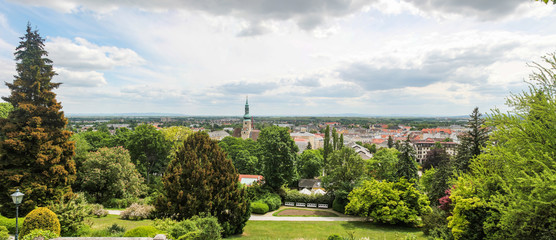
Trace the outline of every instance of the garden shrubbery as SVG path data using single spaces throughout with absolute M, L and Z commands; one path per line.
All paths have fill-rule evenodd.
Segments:
M 43 207 L 40 207 L 28 213 L 23 223 L 20 235 L 24 236 L 30 233 L 32 230 L 37 229 L 48 230 L 58 235 L 60 234 L 61 230 L 60 223 L 57 216 L 54 212 L 47 208 Z
M 100 204 L 91 204 L 89 214 L 96 217 L 104 217 L 108 215 L 108 211 L 104 209 L 104 207 Z
M 134 203 L 129 207 L 123 211 L 121 212 L 120 216 L 122 219 L 135 220 L 139 220 L 151 218 L 152 214 L 154 210 L 154 207 L 149 205 L 142 205 Z
M 155 236 L 160 233 L 160 230 L 159 230 L 152 226 L 140 226 L 127 231 L 123 236 L 126 237 L 149 237 L 151 238 Z
M 0 240 L 9 240 L 9 234 L 8 229 L 4 226 L 0 226 Z
M 264 214 L 268 212 L 269 210 L 269 206 L 265 203 L 261 201 L 255 201 L 257 202 L 252 202 L 250 208 L 251 206 L 251 212 L 259 214 Z
M 288 190 L 286 191 L 286 195 L 284 199 L 285 202 L 294 202 L 309 203 L 326 204 L 330 204 L 333 199 L 332 195 L 330 194 L 317 194 L 313 193 L 310 195 L 300 193 L 298 190 L 292 189 L 293 190 Z
M 221 235 L 223 230 L 218 221 L 216 217 L 203 215 L 201 216 L 195 216 L 189 219 L 179 222 L 175 224 L 170 228 L 168 232 L 171 238 L 176 240 L 195 239 L 221 239 Z
M 34 240 L 35 238 L 39 238 L 44 240 L 48 240 L 53 238 L 57 238 L 58 236 L 57 234 L 52 232 L 52 231 L 40 229 L 34 229 L 27 234 L 23 236 L 22 240 Z
M 5 226 L 10 234 L 15 234 L 16 224 L 16 219 L 14 218 L 8 218 L 0 215 L 0 226 Z M 24 221 L 25 219 L 24 217 L 20 217 L 19 220 L 19 229 L 21 229 Z

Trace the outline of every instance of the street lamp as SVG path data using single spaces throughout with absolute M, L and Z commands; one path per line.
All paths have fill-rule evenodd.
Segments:
M 17 191 L 11 195 L 13 201 L 16 206 L 16 227 L 15 240 L 18 240 L 18 208 L 22 201 L 24 194 L 19 191 L 19 189 L 17 189 Z

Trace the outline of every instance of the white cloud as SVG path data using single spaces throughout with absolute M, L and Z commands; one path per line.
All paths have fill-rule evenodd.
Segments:
M 66 86 L 75 87 L 100 87 L 106 85 L 107 83 L 104 77 L 104 74 L 99 72 L 93 71 L 74 71 L 68 70 L 64 68 L 57 68 L 53 69 L 58 73 L 58 76 L 54 77 L 53 81 L 62 83 Z
M 130 49 L 111 46 L 99 46 L 90 42 L 83 38 L 77 37 L 73 41 L 69 39 L 60 37 L 48 38 L 50 39 L 46 43 L 46 50 L 50 53 L 49 57 L 55 62 L 56 66 L 63 67 L 68 69 L 91 70 L 105 70 L 120 66 L 131 66 L 144 64 L 145 60 L 138 55 L 137 53 Z

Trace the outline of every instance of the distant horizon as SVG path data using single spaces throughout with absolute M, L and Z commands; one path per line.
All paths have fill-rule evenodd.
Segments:
M 226 117 L 242 119 L 242 115 L 191 115 L 187 114 L 167 113 L 65 113 L 66 117 Z M 260 117 L 324 117 L 322 118 L 331 117 L 343 117 L 366 118 L 396 117 L 413 117 L 436 118 L 465 118 L 470 115 L 405 115 L 401 114 L 385 115 L 375 115 L 353 114 L 345 113 L 347 114 L 328 114 L 306 115 L 252 115 L 253 118 Z

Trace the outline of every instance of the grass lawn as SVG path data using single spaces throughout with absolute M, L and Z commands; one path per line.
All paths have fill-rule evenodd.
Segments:
M 114 224 L 115 223 L 123 227 L 127 230 L 129 230 L 136 227 L 141 226 L 151 225 L 153 222 L 153 220 L 142 220 L 138 221 L 126 220 L 120 219 L 118 215 L 108 215 L 105 217 L 98 218 L 94 217 L 91 217 L 86 219 L 87 222 L 91 222 L 92 224 L 91 228 L 95 230 L 99 230 L 104 229 Z
M 330 211 L 311 209 L 288 208 L 283 208 L 283 209 L 277 211 L 272 214 L 274 216 L 283 217 L 287 216 L 302 217 L 335 217 L 339 216 L 337 214 Z
M 368 237 L 371 240 L 391 240 L 403 239 L 409 234 L 416 236 L 419 239 L 426 239 L 421 230 L 417 228 L 382 225 L 377 225 L 366 222 L 345 222 L 341 221 L 329 222 L 309 222 L 299 221 L 295 222 L 283 221 L 248 221 L 243 234 L 231 237 L 231 238 L 248 239 L 327 239 L 328 235 L 337 234 L 343 237 L 347 237 L 349 232 L 353 232 L 356 239 L 364 237 Z

